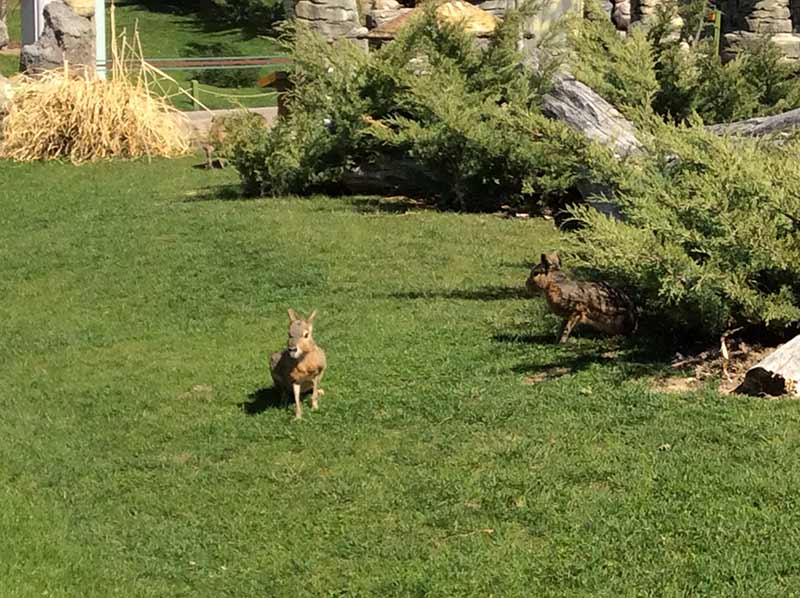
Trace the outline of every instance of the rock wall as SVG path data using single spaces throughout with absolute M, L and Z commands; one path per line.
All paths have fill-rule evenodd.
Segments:
M 362 5 L 362 10 L 366 17 L 366 25 L 368 29 L 373 29 L 382 25 L 394 19 L 399 16 L 408 12 L 413 9 L 404 6 L 396 0 L 370 0 Z
M 739 0 L 733 9 L 732 16 L 727 22 L 723 58 L 731 58 L 742 48 L 756 42 L 766 35 L 779 47 L 789 59 L 800 60 L 800 0 Z M 728 5 L 730 11 L 733 0 Z
M 74 67 L 93 72 L 96 60 L 95 51 L 95 31 L 93 17 L 80 16 L 69 6 L 60 0 L 52 0 L 44 9 L 44 26 L 42 34 L 36 43 L 23 46 L 20 57 L 21 69 L 30 72 L 34 72 L 63 67 L 65 60 Z
M 719 5 L 724 14 L 724 41 L 723 58 L 730 58 L 741 47 L 767 34 L 781 48 L 788 58 L 800 60 L 800 0 L 719 0 Z M 287 14 L 304 21 L 327 38 L 348 37 L 355 39 L 363 37 L 367 31 L 382 25 L 402 14 L 415 4 L 413 0 L 286 0 Z M 643 22 L 652 17 L 662 0 L 601 0 L 601 5 L 622 35 L 632 25 Z M 582 0 L 547 0 L 540 22 L 558 17 L 571 8 L 580 10 Z M 501 18 L 508 10 L 515 7 L 520 0 L 468 0 L 481 9 Z M 675 26 L 682 24 L 676 20 Z
M 483 10 L 497 17 L 502 17 L 506 11 L 514 7 L 514 0 L 485 0 L 473 3 Z
M 353 36 L 363 27 L 361 22 L 360 7 L 357 0 L 301 0 L 295 1 L 289 0 L 285 4 L 287 15 L 304 23 L 328 39 Z

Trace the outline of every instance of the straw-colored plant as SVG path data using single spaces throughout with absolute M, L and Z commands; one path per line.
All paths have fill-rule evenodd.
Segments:
M 186 153 L 191 147 L 188 132 L 181 122 L 177 110 L 168 103 L 168 98 L 154 92 L 170 77 L 144 61 L 137 31 L 128 42 L 124 32 L 112 36 L 112 67 L 106 80 L 77 70 L 65 63 L 64 68 L 44 73 L 34 78 L 21 75 L 15 79 L 13 95 L 5 106 L 5 115 L 0 126 L 0 158 L 24 161 L 63 159 L 76 163 L 111 158 L 130 158 L 158 156 L 173 157 Z

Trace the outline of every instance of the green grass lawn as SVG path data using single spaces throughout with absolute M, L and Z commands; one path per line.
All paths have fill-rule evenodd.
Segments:
M 3 597 L 438 596 L 791 596 L 800 594 L 800 469 L 800 403 L 720 396 L 709 390 L 681 396 L 656 394 L 639 377 L 657 367 L 638 346 L 579 334 L 564 347 L 553 343 L 558 324 L 541 302 L 520 295 L 528 261 L 558 243 L 550 223 L 397 209 L 397 204 L 360 200 L 238 200 L 233 173 L 197 171 L 190 160 L 88 165 L 0 165 L 0 409 L 0 593 Z M 289 410 L 272 407 L 267 357 L 285 343 L 288 307 L 320 311 L 314 335 L 330 357 L 320 410 L 295 423 Z M 524 382 L 554 366 L 568 368 L 566 376 L 533 384 Z
M 0 54 L 0 75 L 5 76 L 11 76 L 19 71 L 19 56 L 16 54 L 12 54 Z
M 8 10 L 6 17 L 6 22 L 10 43 L 20 43 L 21 39 L 21 4 L 22 0 L 8 0 L 7 4 Z
M 8 13 L 6 17 L 6 23 L 9 35 L 10 42 L 19 44 L 21 37 L 21 23 L 20 0 L 9 0 L 8 7 Z M 19 55 L 16 53 L 5 53 L 0 53 L 0 75 L 5 76 L 11 76 L 19 71 Z

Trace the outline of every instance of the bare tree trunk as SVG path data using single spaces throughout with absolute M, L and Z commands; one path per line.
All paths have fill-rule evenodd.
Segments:
M 800 334 L 790 341 L 781 346 L 757 364 L 748 371 L 742 384 L 737 388 L 735 392 L 754 395 L 770 395 L 774 396 L 789 395 L 800 396 Z

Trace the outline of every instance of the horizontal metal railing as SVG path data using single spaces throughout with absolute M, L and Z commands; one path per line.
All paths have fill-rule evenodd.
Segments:
M 287 64 L 292 61 L 289 57 L 279 56 L 242 56 L 238 57 L 201 57 L 179 58 L 162 58 L 144 59 L 147 63 L 163 71 L 178 70 L 216 70 L 252 68 L 262 68 L 266 66 Z M 97 62 L 97 68 L 109 70 L 113 67 L 113 61 Z M 139 61 L 129 61 L 130 65 L 135 66 Z

